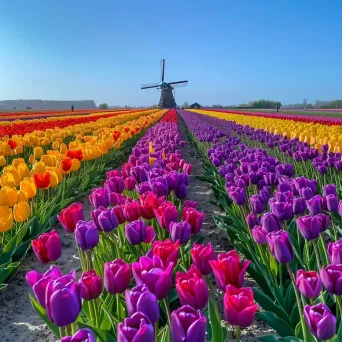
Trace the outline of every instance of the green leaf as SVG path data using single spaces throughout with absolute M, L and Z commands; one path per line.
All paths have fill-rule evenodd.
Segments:
M 92 330 L 97 339 L 98 342 L 117 342 L 117 340 L 110 334 L 107 331 L 92 327 L 86 324 L 78 322 L 79 327 L 82 328 L 86 328 Z
M 38 314 L 48 326 L 57 337 L 57 338 L 61 338 L 60 334 L 59 333 L 59 327 L 50 321 L 48 317 L 47 316 L 45 309 L 38 303 L 34 297 L 30 294 L 29 296 L 30 298 L 31 304 Z
M 295 334 L 292 328 L 286 321 L 282 319 L 277 316 L 272 312 L 264 311 L 266 312 L 260 312 L 256 313 L 256 318 L 261 320 L 265 322 L 271 327 L 282 337 L 290 336 L 294 336 Z
M 255 288 L 253 290 L 255 299 L 261 306 L 264 310 L 272 312 L 278 316 L 279 317 L 283 319 L 290 325 L 291 325 L 291 323 L 289 315 L 278 305 L 274 303 L 270 297 L 266 295 L 261 291 Z
M 166 325 L 159 333 L 157 339 L 158 342 L 170 342 L 170 336 L 169 327 Z
M 223 333 L 222 329 L 220 316 L 217 309 L 216 305 L 217 304 L 211 300 L 213 299 L 209 299 L 209 308 L 208 306 L 210 325 L 211 323 L 212 338 L 212 342 L 224 341 L 223 340 Z
M 272 335 L 266 335 L 258 338 L 259 341 L 266 342 L 279 342 L 277 341 L 286 342 L 302 342 L 302 340 L 297 338 L 298 337 L 292 336 L 285 337 L 281 338 L 276 337 L 278 336 Z

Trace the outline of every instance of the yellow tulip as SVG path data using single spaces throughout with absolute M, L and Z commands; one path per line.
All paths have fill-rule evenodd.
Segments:
M 18 203 L 22 201 L 28 202 L 27 194 L 23 191 L 19 190 L 17 192 L 17 203 Z
M 53 188 L 57 187 L 59 183 L 59 181 L 58 176 L 56 172 L 52 170 L 51 170 L 47 172 L 51 173 L 50 174 L 50 187 Z
M 37 146 L 39 147 L 35 147 L 34 150 L 34 157 L 35 159 L 39 159 L 43 156 L 44 152 L 42 148 L 43 147 Z
M 22 145 L 18 145 L 17 147 L 16 145 L 15 152 L 17 154 L 22 154 L 24 149 L 23 150 L 23 146 Z
M 36 173 L 41 173 L 45 172 L 45 164 L 42 162 L 35 162 L 32 166 L 31 174 Z
M 25 163 L 25 162 L 24 158 L 16 158 L 14 159 L 13 159 L 11 164 L 18 169 L 18 167 L 21 163 Z
M 4 166 L 3 173 L 11 173 L 13 176 L 15 180 L 15 186 L 19 186 L 20 182 L 21 179 L 18 171 L 17 168 L 12 165 L 9 165 L 5 167 Z
M 12 151 L 10 146 L 8 144 L 4 144 L 3 147 L 3 152 L 4 156 L 10 156 L 12 155 Z
M 0 232 L 5 232 L 9 230 L 13 227 L 13 214 L 12 209 L 6 206 L 1 206 L 0 209 Z
M 29 168 L 28 167 L 25 163 L 22 163 L 18 165 L 18 172 L 19 174 L 21 179 L 22 179 L 29 176 L 30 172 Z
M 3 174 L 2 173 L 0 180 L 1 185 L 2 187 L 7 186 L 14 187 L 16 186 L 16 182 L 14 177 L 11 173 L 7 172 Z
M 70 171 L 78 171 L 80 168 L 80 161 L 77 159 L 73 158 L 72 161 L 72 165 Z
M 151 157 L 149 157 L 149 164 L 151 167 L 154 163 L 156 159 L 157 158 Z
M 0 156 L 0 167 L 2 167 L 6 165 L 7 163 L 7 162 L 4 156 Z
M 52 147 L 54 150 L 58 150 L 60 145 L 58 141 L 54 141 L 52 145 Z
M 60 146 L 60 153 L 65 154 L 68 149 L 67 145 L 64 143 L 63 142 Z
M 35 158 L 33 154 L 32 153 L 29 157 L 29 162 L 30 164 L 34 164 L 36 162 Z
M 28 178 L 24 178 L 20 183 L 20 190 L 26 193 L 28 199 L 33 198 L 36 194 L 36 186 L 33 178 L 31 177 L 26 177 Z
M 17 201 L 17 190 L 15 187 L 5 186 L 0 189 L 0 206 L 7 206 L 11 207 L 15 205 Z
M 57 160 L 55 155 L 43 155 L 41 159 L 41 160 L 45 165 L 49 166 L 53 167 L 51 166 L 56 166 Z
M 31 213 L 31 211 L 30 207 L 28 203 L 24 201 L 22 201 L 20 202 L 14 206 L 13 212 L 14 216 L 14 220 L 17 222 L 23 222 L 29 218 Z

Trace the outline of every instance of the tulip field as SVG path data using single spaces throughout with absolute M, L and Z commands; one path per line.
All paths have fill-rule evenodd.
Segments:
M 54 335 L 53 340 L 65 342 L 223 342 L 234 341 L 297 342 L 342 341 L 342 200 L 341 174 L 342 127 L 340 118 L 306 115 L 218 111 L 212 110 L 152 109 L 137 110 L 24 113 L 4 113 L 0 123 L 0 300 L 31 254 L 42 267 L 30 269 L 26 274 L 25 292 L 36 315 Z M 214 210 L 208 210 L 201 199 L 191 197 L 195 170 L 201 168 L 196 177 L 212 191 Z M 72 239 L 77 262 L 77 269 L 66 269 L 60 259 L 65 251 L 59 227 Z M 211 240 L 209 234 L 213 227 L 226 236 L 228 243 Z M 192 164 L 189 158 L 194 153 L 200 164 Z M 86 198 L 90 202 L 91 210 L 81 203 Z M 32 341 L 23 335 L 19 341 Z

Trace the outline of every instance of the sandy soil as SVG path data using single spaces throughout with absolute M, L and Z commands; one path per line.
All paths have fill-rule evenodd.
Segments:
M 40 264 L 31 252 L 24 261 L 18 273 L 13 277 L 5 290 L 0 293 L 0 342 L 54 342 L 56 339 L 32 308 L 29 299 L 30 290 L 25 280 L 25 275 L 28 270 L 35 269 L 44 273 L 50 266 Z M 198 202 L 198 209 L 206 213 L 203 232 L 205 238 L 204 243 L 211 242 L 216 251 L 226 251 L 232 248 L 225 233 L 219 230 L 216 226 L 212 218 L 213 213 L 218 212 L 218 208 L 211 204 L 209 200 L 215 200 L 214 195 L 209 185 L 206 183 L 197 179 L 196 176 L 201 175 L 203 171 L 200 158 L 186 137 L 186 130 L 184 124 L 180 121 L 180 131 L 183 138 L 186 142 L 186 146 L 183 150 L 183 158 L 189 163 L 193 164 L 193 173 L 190 177 L 190 184 L 188 188 L 188 198 Z M 65 233 L 63 229 L 58 226 L 56 228 L 62 238 L 63 250 L 62 256 L 58 263 L 64 273 L 70 272 L 68 271 L 79 266 L 79 262 L 73 236 Z M 257 341 L 257 337 L 271 331 L 258 321 L 255 325 L 243 331 L 242 336 L 242 341 Z M 83 201 L 85 209 L 86 219 L 90 219 L 90 213 L 91 207 L 86 197 Z M 222 294 L 217 291 L 217 299 L 219 300 L 222 313 Z

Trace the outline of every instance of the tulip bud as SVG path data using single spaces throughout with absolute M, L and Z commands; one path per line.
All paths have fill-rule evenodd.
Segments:
M 321 210 L 322 198 L 320 195 L 315 195 L 309 200 L 307 200 L 307 207 L 310 213 L 310 214 L 314 215 L 319 214 Z
M 342 264 L 338 264 L 340 265 L 329 265 L 326 267 L 321 269 L 320 273 L 320 277 L 322 282 L 328 293 L 337 295 L 341 296 L 342 294 Z
M 264 230 L 268 233 L 280 230 L 281 229 L 281 225 L 278 218 L 272 213 L 266 213 L 262 215 L 261 220 L 262 226 Z
M 333 194 L 330 194 L 323 197 L 322 205 L 324 210 L 326 210 L 330 212 L 337 212 L 339 203 L 338 198 L 337 196 Z
M 102 281 L 101 277 L 96 274 L 95 270 L 90 270 L 88 271 L 83 273 L 78 283 L 80 287 L 82 300 L 83 299 L 87 301 L 98 298 L 101 295 L 102 291 Z
M 55 229 L 50 232 L 41 234 L 36 240 L 32 240 L 32 247 L 35 254 L 37 258 L 40 262 L 45 263 L 52 262 L 58 260 L 61 255 L 62 249 L 60 238 Z
M 96 188 L 92 190 L 89 196 L 89 199 L 91 203 L 95 208 L 99 208 L 100 206 L 107 207 L 108 205 L 107 201 L 105 197 L 104 189 L 102 188 Z
M 23 222 L 27 220 L 30 217 L 31 211 L 29 204 L 26 202 L 22 201 L 15 205 L 13 209 L 14 219 L 17 222 Z
M 293 218 L 292 203 L 290 202 L 281 202 L 273 201 L 271 204 L 271 209 L 273 214 L 281 221 L 287 221 L 292 219 Z
M 342 239 L 339 240 L 335 242 L 332 242 L 328 244 L 328 253 L 331 263 L 335 265 L 342 264 Z
M 135 341 L 140 342 L 138 341 L 145 342 L 155 342 L 154 335 L 154 331 L 153 327 L 146 316 L 145 317 L 143 313 L 137 312 L 131 316 L 125 319 L 123 323 L 118 323 L 118 330 L 117 334 L 118 338 L 118 342 Z
M 159 317 L 159 305 L 158 300 L 154 294 L 150 291 L 146 285 L 140 285 L 130 290 L 126 290 L 125 295 L 126 302 L 128 314 L 131 316 L 136 312 L 140 312 L 146 316 L 152 324 L 158 321 Z
M 332 338 L 335 334 L 336 330 L 336 318 L 325 304 L 321 303 L 313 306 L 307 305 L 304 308 L 304 316 L 308 327 L 313 335 L 317 338 L 321 340 L 328 340 Z
M 126 224 L 125 229 L 125 234 L 127 239 L 130 244 L 134 245 L 138 245 L 142 243 L 143 242 L 147 243 L 151 243 L 155 238 L 155 232 L 152 226 L 146 226 L 144 221 L 142 220 L 137 220 L 130 223 Z
M 227 189 L 227 190 L 229 197 L 238 205 L 244 205 L 246 201 L 246 192 L 245 188 L 238 187 L 234 186 L 232 186 Z
M 213 270 L 211 264 L 210 266 L 210 261 L 216 259 L 215 254 L 211 244 L 210 242 L 208 245 L 200 244 L 194 244 L 192 249 L 191 251 L 191 255 L 193 264 L 197 267 L 203 275 L 209 275 Z
M 306 202 L 305 198 L 301 197 L 299 198 L 294 198 L 292 204 L 293 214 L 296 215 L 301 215 L 305 212 L 306 208 Z
M 238 253 L 234 250 L 232 250 L 227 253 L 222 253 L 218 255 L 218 259 L 210 261 L 209 262 L 213 269 L 216 281 L 219 288 L 220 288 L 223 292 L 228 284 L 233 285 L 238 288 L 242 286 L 244 281 L 244 277 L 250 262 L 249 260 L 241 263 Z
M 151 252 L 150 250 L 151 256 L 151 257 L 154 255 L 158 255 L 162 261 L 165 267 L 172 263 L 172 264 L 176 265 L 178 263 L 179 251 L 179 241 L 174 242 L 173 244 L 171 240 L 167 239 L 163 241 L 154 241 L 153 244 Z
M 99 242 L 99 234 L 96 226 L 94 222 L 92 221 L 83 221 L 81 220 L 77 222 L 75 232 L 75 237 L 77 245 L 84 251 L 92 249 L 96 247 Z
M 113 209 L 109 210 L 106 209 L 102 211 L 101 210 L 97 218 L 98 225 L 102 231 L 106 233 L 110 232 L 118 227 L 119 223 L 117 218 Z
M 137 183 L 134 177 L 132 176 L 127 177 L 124 181 L 125 185 L 125 186 L 128 191 L 132 191 L 134 190 Z
M 187 244 L 190 238 L 191 232 L 191 226 L 187 221 L 183 221 L 181 222 L 172 222 L 169 227 L 169 229 L 172 241 L 174 242 L 178 241 L 183 245 Z
M 67 232 L 74 232 L 77 222 L 81 220 L 84 220 L 83 207 L 81 203 L 76 202 L 61 211 L 60 215 L 56 215 L 60 223 Z
M 198 269 L 192 264 L 189 269 L 186 273 L 180 272 L 176 272 L 176 289 L 182 306 L 183 305 L 189 305 L 198 310 L 202 310 L 208 305 L 209 293 L 207 283 L 202 279 L 202 275 Z
M 131 273 L 130 264 L 126 263 L 121 259 L 117 259 L 112 262 L 106 262 L 104 266 L 104 286 L 108 293 L 112 294 L 123 293 L 128 287 L 130 283 L 131 277 Z
M 253 229 L 255 226 L 260 224 L 260 222 L 258 216 L 254 213 L 252 212 L 248 214 L 246 218 L 246 222 L 247 224 L 250 229 Z
M 183 204 L 183 208 L 191 207 L 192 208 L 196 209 L 198 205 L 199 204 L 195 201 L 191 200 L 185 200 Z
M 277 261 L 281 263 L 286 263 L 290 262 L 293 258 L 293 251 L 291 243 L 289 239 L 288 232 L 287 232 L 280 230 L 276 232 L 274 232 L 268 233 L 267 237 L 267 241 L 271 252 Z
M 254 239 L 255 243 L 262 245 L 267 243 L 267 234 L 264 230 L 262 226 L 254 226 L 251 233 L 252 233 L 253 241 Z
M 319 215 L 312 216 L 310 215 L 299 217 L 296 221 L 297 226 L 302 236 L 308 241 L 317 239 L 318 238 L 320 233 L 326 230 L 327 226 L 329 226 L 329 218 L 327 215 L 321 214 L 317 214 Z
M 53 281 L 49 282 L 46 288 L 46 299 L 45 297 L 46 311 L 47 315 L 51 321 L 53 323 L 60 327 L 64 327 L 76 321 L 77 318 L 81 310 L 82 306 L 80 291 L 80 287 L 71 276 L 63 276 Z
M 173 311 L 171 315 L 171 330 L 172 342 L 194 341 L 199 342 L 206 342 L 206 317 L 202 314 L 200 310 L 196 310 L 189 305 L 185 305 L 185 306 Z
M 144 284 L 148 287 L 151 292 L 155 294 L 158 300 L 160 300 L 166 297 L 171 289 L 172 285 L 172 276 L 174 264 L 170 263 L 165 269 L 165 267 L 163 262 L 158 255 L 154 255 L 152 259 L 147 257 L 140 257 L 139 261 L 132 264 L 132 268 L 134 277 L 138 285 Z
M 153 209 L 156 216 L 158 222 L 161 227 L 168 230 L 171 223 L 172 222 L 178 222 L 178 211 L 174 204 L 171 202 L 163 202 L 157 209 Z
M 310 271 L 298 270 L 296 277 L 296 285 L 298 289 L 304 297 L 309 298 L 315 298 L 320 295 L 320 291 L 322 290 L 322 284 L 317 272 L 313 271 Z
M 260 214 L 264 212 L 265 208 L 265 204 L 262 197 L 259 195 L 252 195 L 249 200 L 250 200 L 250 204 L 254 213 L 256 214 Z
M 81 329 L 72 336 L 65 336 L 59 341 L 62 342 L 96 342 L 96 338 L 93 332 L 89 329 L 84 328 L 82 329 Z
M 123 212 L 125 217 L 128 222 L 132 222 L 138 220 L 140 217 L 140 205 L 138 201 L 136 200 L 131 202 L 127 201 L 126 202 L 123 206 Z
M 224 312 L 226 321 L 231 325 L 240 327 L 245 328 L 251 326 L 255 317 L 255 313 L 258 307 L 254 301 L 254 297 L 252 288 L 248 287 L 241 288 L 237 288 L 232 285 L 228 285 L 225 291 L 224 300 Z

